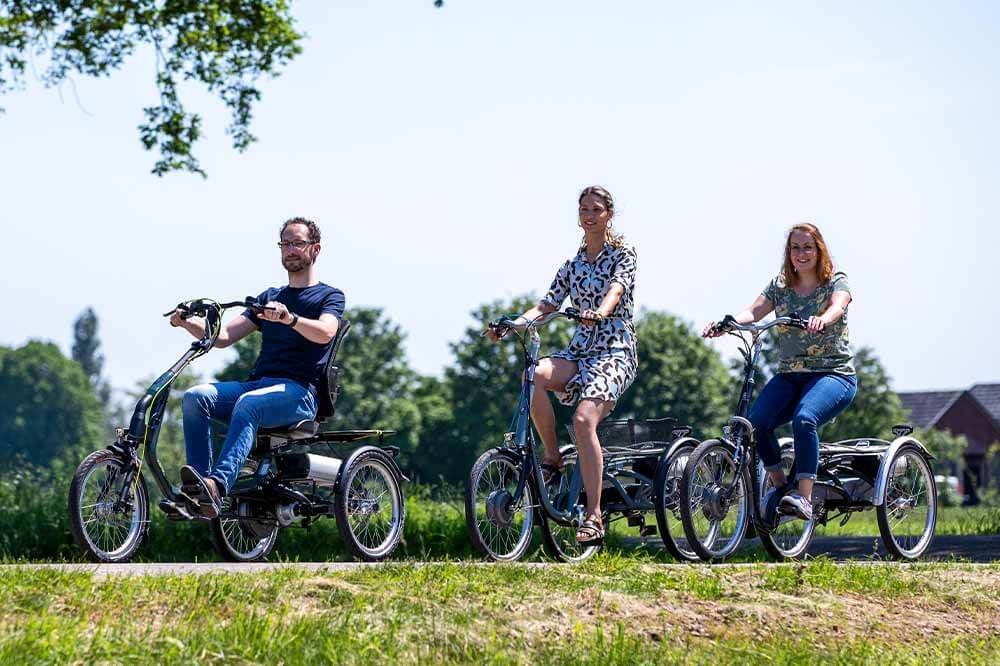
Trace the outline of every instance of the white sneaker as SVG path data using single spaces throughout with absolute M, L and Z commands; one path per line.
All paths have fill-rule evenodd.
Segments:
M 807 500 L 797 493 L 792 493 L 781 498 L 779 505 L 779 512 L 787 514 L 794 514 L 799 518 L 807 521 L 812 520 L 813 515 L 811 501 Z

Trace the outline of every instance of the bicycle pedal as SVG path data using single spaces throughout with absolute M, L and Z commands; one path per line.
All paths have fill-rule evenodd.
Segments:
M 645 525 L 645 521 L 644 517 L 640 514 L 636 514 L 627 516 L 627 522 L 628 526 L 633 527 L 638 527 L 643 528 Z
M 652 525 L 644 525 L 640 530 L 640 536 L 644 537 L 657 536 L 657 530 L 656 526 Z
M 164 498 L 160 500 L 159 505 L 160 509 L 164 512 L 169 520 L 181 522 L 191 520 L 193 517 L 188 508 L 179 503 Z

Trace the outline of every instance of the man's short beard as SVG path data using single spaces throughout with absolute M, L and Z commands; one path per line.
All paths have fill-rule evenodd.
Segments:
M 290 266 L 290 262 L 283 260 L 283 266 L 288 272 L 292 273 L 296 273 L 305 270 L 312 265 L 312 262 L 307 259 L 302 259 L 300 260 L 290 260 L 293 262 L 297 262 L 298 266 L 294 268 Z

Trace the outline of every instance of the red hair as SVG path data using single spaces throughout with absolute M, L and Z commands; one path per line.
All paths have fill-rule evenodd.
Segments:
M 801 223 L 793 226 L 788 232 L 785 246 L 782 273 L 786 285 L 792 287 L 798 284 L 800 277 L 794 269 L 791 259 L 791 235 L 796 232 L 803 232 L 809 234 L 816 246 L 816 274 L 820 283 L 824 283 L 830 280 L 834 273 L 832 261 L 829 252 L 822 235 L 816 226 L 810 223 Z

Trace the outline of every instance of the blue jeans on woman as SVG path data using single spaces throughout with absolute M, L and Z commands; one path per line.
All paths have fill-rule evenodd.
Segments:
M 757 451 L 767 471 L 778 471 L 782 469 L 780 450 L 774 430 L 791 421 L 793 431 L 795 460 L 791 479 L 816 479 L 818 469 L 819 439 L 817 428 L 842 412 L 853 400 L 857 391 L 857 375 L 800 372 L 776 374 L 766 385 L 750 409 L 749 419 L 755 428 Z
M 220 490 L 229 491 L 255 443 L 258 427 L 279 427 L 314 418 L 317 412 L 317 401 L 312 391 L 295 381 L 278 378 L 263 378 L 244 382 L 232 381 L 198 385 L 185 392 L 183 400 L 183 421 L 187 463 L 202 475 L 215 479 Z M 229 422 L 228 432 L 217 462 L 213 466 L 211 424 L 212 418 Z

